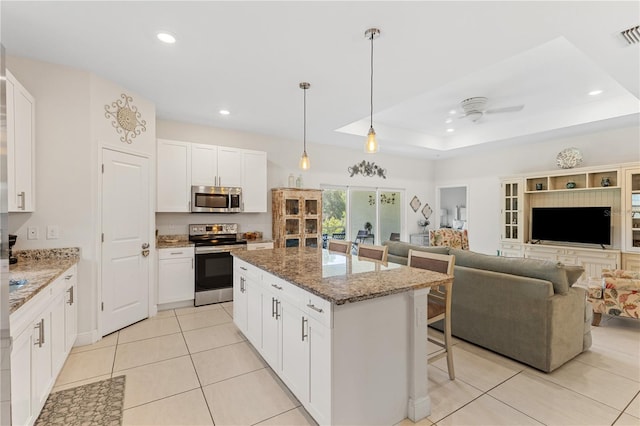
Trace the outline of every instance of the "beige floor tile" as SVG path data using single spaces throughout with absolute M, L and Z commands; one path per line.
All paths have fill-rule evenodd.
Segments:
M 473 344 L 461 340 L 457 347 L 460 347 L 469 352 L 496 363 L 511 370 L 516 371 L 522 371 L 528 368 L 527 365 L 506 357 L 497 353 Z
M 612 424 L 620 412 L 599 402 L 572 391 L 534 374 L 525 371 L 492 390 L 488 394 L 529 416 L 547 425 L 597 425 Z
M 111 374 L 102 375 L 94 377 L 87 379 L 69 383 L 58 385 L 57 381 L 51 392 L 57 392 L 63 390 L 72 388 L 100 381 L 111 378 Z
M 114 370 L 122 370 L 189 354 L 183 337 L 181 333 L 176 333 L 169 335 L 163 336 L 131 342 L 132 343 L 120 344 L 117 346 L 114 366 Z
M 200 312 L 211 310 L 222 310 L 222 304 L 210 304 L 196 307 L 192 307 L 178 308 L 174 310 L 177 316 L 188 315 Z
M 580 362 L 569 362 L 551 373 L 544 373 L 531 369 L 529 374 L 534 374 L 544 379 L 552 382 L 614 408 L 620 411 L 624 410 L 626 406 L 640 390 L 640 383 L 636 381 L 612 374 L 608 372 Z
M 267 426 L 316 426 L 317 424 L 304 408 L 299 407 L 266 420 L 263 422 L 258 423 L 258 425 Z
M 69 383 L 104 375 L 111 374 L 116 350 L 115 345 L 103 348 L 84 352 L 70 354 L 67 359 L 56 381 L 55 386 L 59 386 Z
M 188 331 L 183 333 L 190 353 L 192 354 L 203 351 L 240 342 L 246 340 L 242 334 L 233 323 L 225 323 L 225 324 L 199 329 Z
M 452 351 L 454 358 L 454 367 L 455 377 L 471 385 L 484 391 L 487 391 L 521 371 L 504 366 L 493 359 L 488 359 L 480 355 L 483 352 L 477 353 L 473 353 L 466 350 L 469 345 L 465 346 L 461 344 L 453 346 Z M 432 365 L 446 372 L 447 372 L 447 363 L 446 356 L 432 363 Z
M 223 308 L 218 310 L 209 310 L 187 315 L 178 316 L 178 321 L 183 332 L 196 329 L 232 322 L 232 318 Z
M 123 425 L 152 425 L 156 426 L 197 425 L 214 425 L 201 389 L 195 389 L 190 391 L 146 404 L 125 410 L 123 414 Z
M 543 425 L 540 422 L 487 395 L 484 395 L 446 417 L 438 422 L 437 426 L 476 425 L 506 426 L 521 425 Z
M 177 320 L 174 316 L 165 318 L 147 319 L 132 325 L 120 331 L 120 334 L 118 342 L 119 344 L 166 335 L 181 332 Z
M 431 399 L 431 413 L 428 417 L 429 420 L 436 423 L 441 419 L 468 403 L 482 394 L 482 391 L 470 385 L 459 379 L 454 380 L 450 380 L 447 373 L 433 366 L 428 366 L 428 392 Z
M 430 426 L 435 425 L 427 418 L 421 420 L 416 423 L 407 418 L 393 426 Z
M 606 371 L 610 373 L 640 382 L 640 363 L 637 356 L 620 352 L 607 346 L 594 344 L 589 350 L 582 353 L 575 358 L 575 360 Z
M 625 413 L 622 413 L 620 417 L 618 418 L 614 424 L 614 426 L 636 426 L 640 425 L 640 418 L 629 415 Z
M 202 387 L 203 386 L 266 367 L 266 365 L 261 358 L 247 342 L 242 342 L 198 353 L 191 356 Z
M 626 413 L 635 417 L 640 418 L 640 394 L 639 394 L 635 396 L 635 397 L 628 406 L 625 410 L 625 414 Z
M 223 308 L 233 319 L 233 302 L 227 302 L 223 304 Z
M 617 318 L 613 318 L 597 327 L 592 327 L 591 329 L 593 344 L 608 347 L 613 350 L 638 357 L 640 357 L 640 345 L 638 343 L 640 332 L 640 321 L 631 319 Z
M 175 317 L 176 315 L 174 310 L 172 309 L 167 309 L 169 310 L 158 311 L 156 315 L 152 318 L 160 318 Z
M 124 407 L 126 409 L 195 389 L 200 386 L 191 360 L 189 356 L 181 357 L 120 371 L 114 372 L 114 376 L 124 374 L 126 375 Z
M 114 332 L 104 337 L 100 340 L 90 345 L 77 346 L 72 348 L 71 353 L 75 353 L 84 352 L 90 350 L 104 348 L 109 346 L 113 346 L 117 345 L 119 332 Z
M 231 425 L 251 425 L 283 413 L 297 407 L 299 403 L 277 377 L 267 368 L 203 387 L 204 393 L 216 426 Z

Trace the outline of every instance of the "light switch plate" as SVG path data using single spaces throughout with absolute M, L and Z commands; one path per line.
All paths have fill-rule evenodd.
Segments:
M 58 225 L 48 225 L 47 228 L 47 239 L 58 239 L 60 234 L 60 230 Z

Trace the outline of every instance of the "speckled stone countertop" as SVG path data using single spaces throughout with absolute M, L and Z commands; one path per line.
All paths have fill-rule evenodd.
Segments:
M 158 249 L 167 248 L 175 248 L 192 247 L 195 245 L 188 240 L 188 235 L 184 234 L 178 235 L 159 235 L 157 238 L 157 242 L 156 246 Z
M 13 252 L 13 255 L 18 258 L 18 262 L 10 266 L 10 280 L 27 280 L 27 283 L 18 289 L 9 293 L 9 297 L 10 313 L 12 313 L 31 299 L 68 269 L 78 262 L 80 258 L 80 250 L 77 248 L 44 249 L 34 250 L 17 250 Z
M 407 291 L 439 285 L 453 279 L 453 276 L 392 263 L 382 264 L 369 260 L 360 259 L 356 256 L 340 254 L 314 248 L 278 248 L 271 250 L 264 250 L 233 252 L 233 256 L 300 287 L 322 298 L 338 305 L 374 298 Z

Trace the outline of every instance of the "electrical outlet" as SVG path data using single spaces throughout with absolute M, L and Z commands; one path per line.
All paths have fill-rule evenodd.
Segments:
M 27 239 L 30 240 L 37 240 L 39 237 L 39 231 L 37 226 L 29 226 L 27 230 Z
M 48 225 L 47 228 L 47 239 L 58 239 L 60 234 L 59 226 L 57 225 Z

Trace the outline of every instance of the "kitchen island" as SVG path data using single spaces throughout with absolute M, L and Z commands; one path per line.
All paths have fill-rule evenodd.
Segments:
M 270 250 L 234 252 L 234 322 L 263 357 L 319 424 L 346 425 L 392 425 L 407 418 L 417 421 L 430 414 L 430 402 L 427 392 L 427 328 L 426 319 L 427 297 L 430 287 L 452 281 L 452 276 L 391 263 L 386 264 L 314 248 L 282 248 Z

